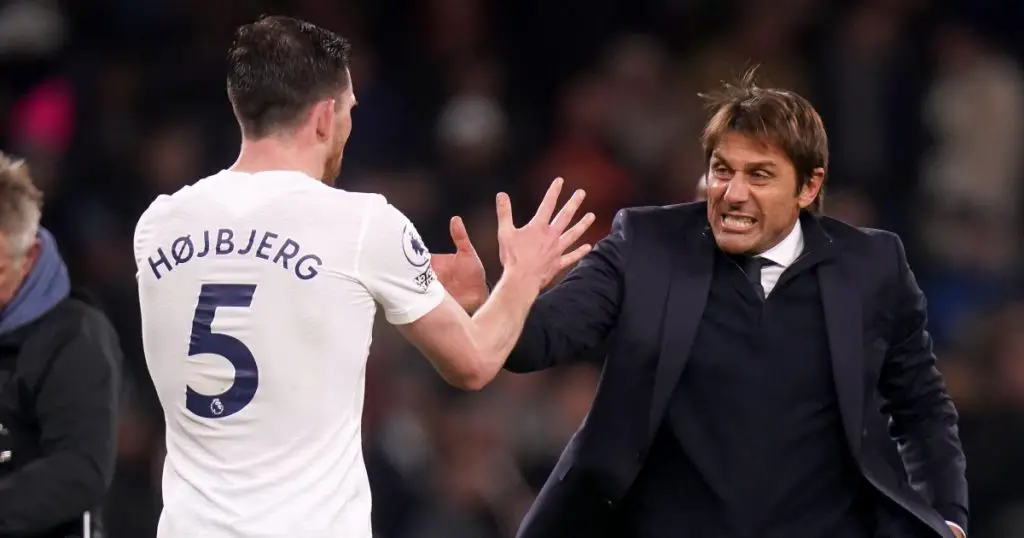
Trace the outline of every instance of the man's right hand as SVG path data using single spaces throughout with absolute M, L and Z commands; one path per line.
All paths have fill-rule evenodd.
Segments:
M 399 330 L 429 359 L 441 375 L 452 385 L 469 390 L 479 390 L 488 384 L 500 371 L 520 336 L 532 305 L 543 287 L 559 272 L 580 260 L 590 249 L 590 245 L 584 245 L 566 253 L 594 221 L 593 214 L 587 214 L 570 228 L 570 224 L 584 197 L 584 191 L 577 191 L 556 215 L 552 217 L 562 185 L 561 179 L 555 179 L 532 220 L 519 229 L 513 224 L 511 204 L 507 195 L 501 192 L 497 197 L 499 255 L 505 271 L 487 301 L 470 318 L 453 296 L 447 295 L 441 304 L 415 321 L 399 326 Z M 472 277 L 471 262 L 476 259 L 459 220 L 453 222 L 453 238 L 464 255 L 457 268 L 454 264 L 456 255 L 452 255 L 448 269 L 465 268 L 467 289 L 479 288 L 483 278 Z M 449 277 L 460 271 L 447 271 Z
M 499 254 L 504 270 L 503 278 L 511 278 L 530 284 L 530 290 L 538 293 L 561 271 L 574 265 L 590 251 L 591 245 L 585 244 L 567 253 L 568 249 L 579 240 L 594 221 L 594 214 L 588 213 L 573 226 L 569 227 L 585 196 L 585 191 L 577 190 L 557 214 L 552 217 L 563 183 L 562 178 L 557 178 L 552 183 L 532 219 L 524 226 L 517 228 L 513 221 L 511 203 L 507 193 L 498 193 L 496 201 L 497 209 Z

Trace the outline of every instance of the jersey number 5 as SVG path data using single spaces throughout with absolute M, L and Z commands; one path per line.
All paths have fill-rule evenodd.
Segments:
M 234 381 L 224 392 L 212 396 L 198 393 L 190 387 L 186 386 L 186 408 L 192 413 L 201 417 L 214 419 L 228 417 L 240 411 L 252 401 L 258 386 L 258 370 L 253 354 L 243 342 L 229 335 L 213 332 L 211 326 L 218 308 L 225 307 L 246 308 L 250 306 L 257 286 L 244 284 L 204 284 L 201 288 L 193 320 L 188 357 L 203 354 L 218 355 L 229 361 L 234 368 Z

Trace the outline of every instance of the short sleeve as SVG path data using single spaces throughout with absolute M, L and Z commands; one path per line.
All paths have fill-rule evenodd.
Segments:
M 356 266 L 357 277 L 384 309 L 387 321 L 394 325 L 402 325 L 414 322 L 441 304 L 447 292 L 436 278 L 431 265 L 431 255 L 412 222 L 396 208 L 386 202 L 382 196 L 377 196 L 370 204 L 363 226 Z

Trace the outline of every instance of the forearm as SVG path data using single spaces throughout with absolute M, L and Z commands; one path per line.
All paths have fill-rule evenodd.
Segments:
M 968 520 L 968 489 L 965 474 L 966 463 L 959 436 L 957 412 L 937 366 L 931 338 L 927 330 L 927 312 L 925 299 L 907 263 L 902 244 L 897 238 L 893 242 L 897 261 L 891 296 L 892 325 L 888 340 L 889 348 L 882 369 L 879 389 L 886 403 L 882 410 L 892 417 L 891 434 L 900 443 L 900 453 L 912 484 L 945 519 L 966 529 Z
M 467 390 L 480 390 L 497 375 L 521 333 L 525 319 L 538 294 L 538 287 L 534 278 L 507 273 L 497 284 L 487 301 L 472 317 L 447 293 L 438 306 L 415 321 L 397 326 L 403 335 L 427 357 L 438 372 L 449 384 Z
M 551 340 L 546 333 L 545 321 L 545 294 L 539 294 L 529 309 L 515 342 L 509 351 L 502 368 L 514 373 L 529 373 L 546 369 L 554 366 L 557 358 L 546 351 L 546 343 Z M 471 316 L 477 313 L 483 305 L 483 302 L 472 310 L 466 309 Z M 495 291 L 495 285 L 487 284 L 487 298 Z
M 65 523 L 102 504 L 105 493 L 113 477 L 115 464 L 118 397 L 120 388 L 118 367 L 122 356 L 112 329 L 103 317 L 94 311 L 80 321 L 72 338 L 57 349 L 47 374 L 40 384 L 34 405 L 40 428 L 38 441 L 41 456 L 0 479 L 0 536 L 30 534 Z
M 891 434 L 900 444 L 900 454 L 912 485 L 946 519 L 965 528 L 968 514 L 967 485 L 965 475 L 966 463 L 958 433 L 956 412 L 948 396 L 944 394 L 909 402 L 900 401 L 901 406 L 893 406 Z
M 475 345 L 476 379 L 473 384 L 486 385 L 500 372 L 522 333 L 525 321 L 533 304 L 539 295 L 539 290 L 533 279 L 525 276 L 519 277 L 507 273 L 497 284 L 485 304 L 471 317 L 472 339 Z
M 930 351 L 930 345 L 916 345 L 911 349 L 906 343 L 916 341 L 922 337 L 917 336 L 894 347 L 901 351 L 887 357 L 883 366 L 880 390 L 886 402 L 882 411 L 891 416 L 890 435 L 899 443 L 901 456 L 911 484 L 946 519 L 965 527 L 967 522 L 967 485 L 965 475 L 966 463 L 959 436 L 957 411 L 935 364 L 935 357 Z
M 72 452 L 62 452 L 36 461 L 0 481 L 0 536 L 37 533 L 74 519 L 84 512 L 101 504 L 107 484 L 102 469 L 107 466 L 82 454 Z
M 558 360 L 571 358 L 600 344 L 615 325 L 623 296 L 623 268 L 625 264 L 625 213 L 620 212 L 613 226 L 613 233 L 602 241 L 557 285 L 539 298 L 540 284 L 536 275 L 520 273 L 507 267 L 501 279 L 493 288 L 487 300 L 471 317 L 450 295 L 432 311 L 415 321 L 399 326 L 399 330 L 428 358 L 446 381 L 461 388 L 475 390 L 485 387 L 503 367 L 515 372 L 537 371 L 554 365 Z

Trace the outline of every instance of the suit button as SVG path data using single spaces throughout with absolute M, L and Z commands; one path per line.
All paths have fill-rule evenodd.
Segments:
M 610 507 L 613 505 L 613 501 L 611 499 L 605 498 L 604 497 L 603 501 L 605 505 Z
M 867 436 L 868 438 L 868 431 L 866 428 L 862 430 L 862 437 L 866 438 Z

